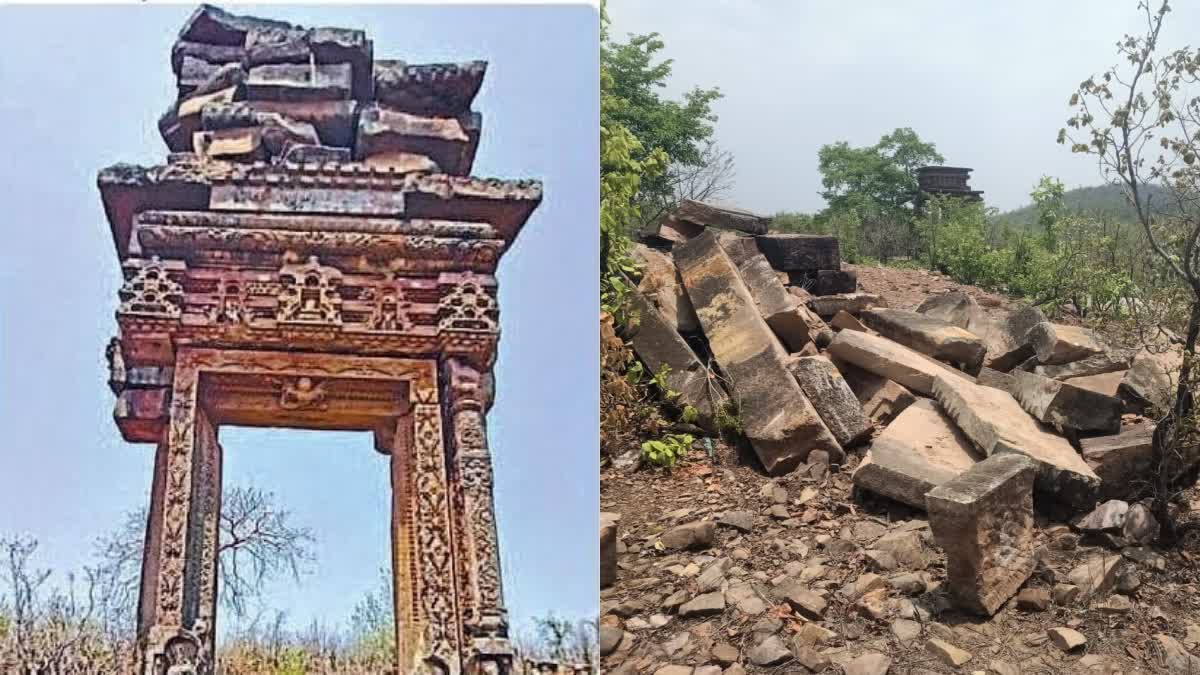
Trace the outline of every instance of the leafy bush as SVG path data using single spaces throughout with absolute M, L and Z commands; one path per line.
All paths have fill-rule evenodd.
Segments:
M 643 460 L 651 465 L 668 468 L 674 466 L 678 460 L 686 455 L 695 439 L 691 434 L 667 434 L 661 439 L 644 441 L 641 446 Z

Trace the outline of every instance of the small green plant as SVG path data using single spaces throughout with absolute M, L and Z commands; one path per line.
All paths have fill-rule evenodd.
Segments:
M 694 441 L 694 437 L 689 434 L 668 434 L 659 440 L 651 440 L 643 442 L 641 446 L 643 460 L 652 465 L 667 468 L 674 466 L 678 460 L 686 455 Z
M 683 422 L 689 424 L 694 424 L 699 418 L 699 411 L 692 405 L 689 404 L 684 406 L 680 419 Z
M 743 427 L 737 406 L 734 402 L 730 401 L 719 408 L 714 416 L 714 422 L 719 432 L 727 436 L 741 436 L 744 432 Z

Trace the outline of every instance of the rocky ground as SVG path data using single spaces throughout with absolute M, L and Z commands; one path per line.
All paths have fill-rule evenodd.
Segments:
M 829 672 L 859 675 L 887 673 L 1200 673 L 1200 547 L 1194 539 L 1168 551 L 1135 544 L 1143 534 L 1122 524 L 1141 507 L 1108 503 L 1074 526 L 1036 516 L 1037 567 L 1020 592 L 989 619 L 957 610 L 947 591 L 945 556 L 934 544 L 925 512 L 852 487 L 851 476 L 867 446 L 852 449 L 842 464 L 811 463 L 777 478 L 766 475 L 752 453 L 707 437 L 672 471 L 605 468 L 601 477 L 601 511 L 617 523 L 617 580 L 601 592 L 601 644 L 604 672 L 668 675 Z M 987 313 L 1009 307 L 1008 300 L 925 271 L 888 268 L 858 268 L 859 291 L 883 295 L 892 308 L 913 309 L 929 296 L 946 290 L 966 291 Z M 1183 503 L 1200 513 L 1200 498 L 1188 493 Z

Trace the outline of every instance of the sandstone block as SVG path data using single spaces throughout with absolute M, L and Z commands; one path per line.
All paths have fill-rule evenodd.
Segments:
M 671 214 L 665 214 L 657 222 L 649 224 L 639 232 L 639 237 L 648 241 L 662 243 L 669 245 L 683 243 L 705 231 L 705 226 L 694 223 L 677 219 Z
M 1139 476 L 1147 476 L 1152 464 L 1153 456 L 1152 447 L 1153 423 L 1145 423 L 1123 428 L 1119 434 L 1081 439 L 1080 443 L 1083 457 L 1101 479 L 1100 494 L 1102 498 L 1118 498 L 1131 496 L 1136 487 L 1131 478 Z
M 970 377 L 964 374 L 906 347 L 881 336 L 853 331 L 841 331 L 830 344 L 827 351 L 833 356 L 886 379 L 892 380 L 912 390 L 927 396 L 931 394 L 934 379 L 941 375 L 961 378 L 970 383 Z
M 1082 327 L 1044 322 L 1036 325 L 1029 331 L 1029 339 L 1033 345 L 1040 363 L 1046 365 L 1066 364 L 1103 353 L 1108 349 L 1096 332 Z
M 1173 398 L 1175 378 L 1165 365 L 1164 360 L 1148 354 L 1139 354 L 1133 361 L 1121 382 L 1118 389 L 1119 395 L 1126 403 L 1131 411 L 1142 413 L 1152 410 L 1163 410 Z
M 835 237 L 822 235 L 792 234 L 768 234 L 757 237 L 759 247 L 775 269 L 787 272 L 804 272 L 822 270 L 840 270 L 841 265 L 839 240 Z
M 353 80 L 353 75 L 350 63 L 334 64 L 267 64 L 254 67 L 249 70 L 245 84 L 247 97 L 252 100 L 297 101 L 341 100 L 350 99 Z
M 917 307 L 916 312 L 950 324 L 959 328 L 967 329 L 969 325 L 979 320 L 982 312 L 975 300 L 968 294 L 958 291 L 949 291 L 944 293 L 928 297 Z
M 628 329 L 626 336 L 634 351 L 647 367 L 648 371 L 656 374 L 667 368 L 665 380 L 670 389 L 679 393 L 679 403 L 694 407 L 698 414 L 697 424 L 706 429 L 715 430 L 714 419 L 717 412 L 729 402 L 720 383 L 701 362 L 685 340 L 641 294 L 635 291 L 630 296 L 630 303 L 637 318 Z
M 857 276 L 854 270 L 817 270 L 816 276 L 815 289 L 817 295 L 828 295 L 854 293 L 857 289 Z
M 976 613 L 992 615 L 1020 588 L 1032 573 L 1035 563 L 1032 488 L 1036 471 L 1034 463 L 1027 457 L 1013 454 L 991 456 L 954 479 L 935 488 L 926 495 L 926 506 L 935 540 L 946 553 L 947 583 L 952 596 L 961 607 Z
M 841 330 L 855 330 L 861 332 L 868 332 L 868 329 L 855 317 L 843 310 L 838 312 L 828 324 L 832 327 Z
M 642 276 L 638 284 L 638 289 L 657 309 L 666 322 L 679 332 L 694 332 L 700 329 L 695 312 L 672 259 L 669 255 L 641 244 L 636 244 L 630 254 L 642 267 Z
M 664 547 L 674 550 L 691 549 L 705 549 L 713 543 L 716 533 L 716 524 L 712 521 L 695 521 L 677 526 L 666 531 L 659 538 Z
M 1110 590 L 1116 582 L 1118 574 L 1122 566 L 1122 557 L 1118 554 L 1103 553 L 1090 558 L 1071 570 L 1068 574 L 1068 581 L 1080 589 L 1080 593 L 1085 599 L 1093 595 L 1104 593 Z
M 1014 370 L 1012 393 L 1024 409 L 1036 419 L 1053 427 L 1061 433 L 1072 434 L 1093 432 L 1113 434 L 1120 430 L 1122 404 L 1119 399 L 1076 386 L 1068 382 L 1048 378 L 1029 372 Z
M 858 315 L 862 310 L 872 307 L 886 307 L 887 303 L 883 298 L 877 295 L 866 293 L 848 293 L 836 295 L 817 296 L 809 299 L 807 304 L 811 310 L 821 317 L 832 317 L 840 311 L 844 311 L 852 315 Z
M 886 378 L 838 359 L 835 363 L 863 407 L 865 414 L 878 425 L 885 426 L 917 399 L 908 389 Z
M 925 509 L 925 496 L 932 489 L 956 478 L 976 464 L 982 458 L 970 442 L 932 400 L 921 399 L 904 409 L 873 442 L 867 455 L 855 470 L 852 479 L 856 486 L 920 509 Z
M 1015 382 L 1014 377 L 1011 373 L 1002 372 L 986 367 L 982 367 L 976 379 L 977 384 L 994 388 L 1011 393 Z
M 825 450 L 836 462 L 845 456 L 840 447 L 783 363 L 786 356 L 775 337 L 755 307 L 751 296 L 734 265 L 711 232 L 706 232 L 674 249 L 676 264 L 715 358 L 732 382 L 738 400 L 743 430 L 767 471 L 773 474 L 785 473 L 799 466 L 812 450 Z
M 481 86 L 487 70 L 487 62 L 481 60 L 459 63 L 411 64 L 394 60 L 378 60 L 373 63 L 374 92 L 376 100 L 395 109 L 419 115 L 454 117 L 468 111 Z
M 787 367 L 834 437 L 844 449 L 858 444 L 870 436 L 872 426 L 856 396 L 833 363 L 824 356 L 788 357 Z
M 865 310 L 859 315 L 865 325 L 892 340 L 934 358 L 960 366 L 966 371 L 973 374 L 979 372 L 987 348 L 982 339 L 966 330 L 936 318 L 907 310 L 879 308 Z
M 427 157 L 435 163 L 441 172 L 453 175 L 466 175 L 470 173 L 480 134 L 481 119 L 478 113 L 465 113 L 457 118 L 443 117 L 424 117 L 390 109 L 373 102 L 361 107 L 355 149 L 356 157 L 362 159 L 377 155 L 409 154 Z
M 1079 388 L 1094 392 L 1098 394 L 1120 400 L 1119 387 L 1127 371 L 1116 371 L 1107 373 L 1076 377 L 1063 378 L 1062 381 Z M 1122 409 L 1126 409 L 1128 405 L 1125 401 L 1121 401 Z
M 1121 352 L 1109 351 L 1068 363 L 1056 365 L 1038 365 L 1031 371 L 1041 376 L 1057 379 L 1065 379 L 1100 375 L 1128 369 L 1132 360 L 1129 354 Z
M 765 234 L 771 219 L 745 210 L 726 207 L 690 199 L 683 199 L 673 214 L 676 219 L 695 223 L 702 226 L 741 231 L 757 235 Z
M 956 377 L 943 375 L 936 378 L 932 388 L 934 396 L 967 437 L 987 456 L 1006 453 L 1024 454 L 1034 459 L 1038 466 L 1036 485 L 1039 493 L 1071 506 L 1084 507 L 1094 502 L 1100 479 L 1065 439 L 1049 432 L 1025 412 L 1011 394 L 994 388 L 981 386 Z
M 600 587 L 604 588 L 613 584 L 617 577 L 617 521 L 606 517 L 601 513 L 600 526 Z
M 753 239 L 728 233 L 718 236 L 718 241 L 737 268 L 760 314 L 789 352 L 798 351 L 811 340 L 810 331 L 804 315 L 797 310 L 799 303 L 785 288 L 764 256 L 753 247 Z
M 1046 320 L 1044 314 L 1035 307 L 1027 306 L 1008 313 L 999 319 L 992 319 L 981 315 L 973 319 L 967 326 L 967 330 L 981 337 L 987 347 L 987 353 L 984 365 L 1002 372 L 1007 372 L 1037 353 L 1029 339 L 1029 332 L 1033 327 Z

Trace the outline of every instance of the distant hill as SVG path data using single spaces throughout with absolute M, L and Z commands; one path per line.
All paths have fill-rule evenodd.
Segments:
M 1101 185 L 1076 188 L 1066 191 L 1063 196 L 1069 208 L 1090 214 L 1111 216 L 1121 220 L 1133 221 L 1137 218 L 1133 208 L 1128 202 L 1121 187 L 1114 185 Z M 1034 205 L 1030 204 L 1020 208 L 999 214 L 998 220 L 1025 225 L 1032 225 L 1036 218 L 1036 211 Z M 1149 191 L 1155 200 L 1163 190 L 1150 185 Z

